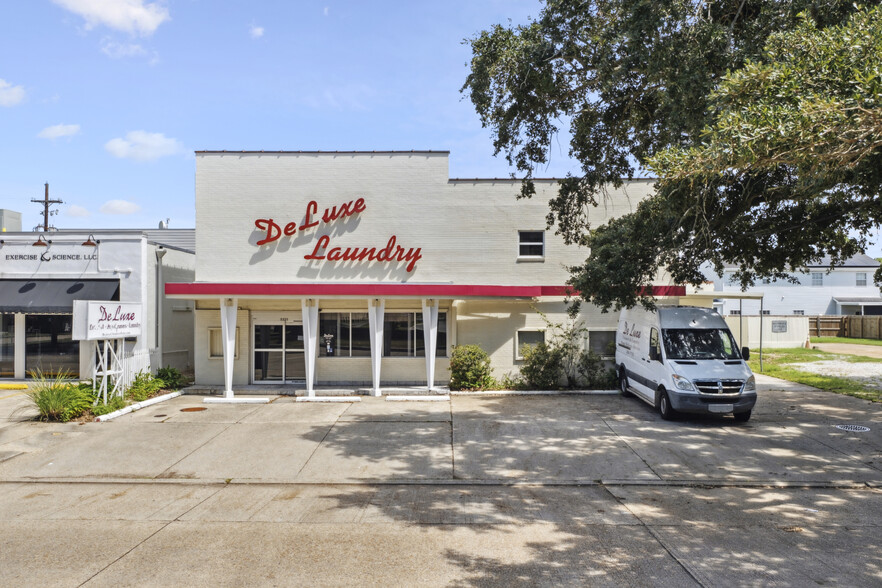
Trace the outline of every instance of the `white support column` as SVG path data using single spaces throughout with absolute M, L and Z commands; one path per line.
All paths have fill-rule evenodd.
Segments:
M 385 299 L 368 299 L 369 322 L 371 353 L 372 374 L 373 382 L 372 395 L 377 396 L 381 396 L 380 383 L 380 371 L 383 352 L 383 334 Z
M 302 299 L 302 322 L 304 337 L 305 372 L 308 397 L 315 397 L 315 372 L 316 356 L 318 337 L 318 301 L 314 299 Z
M 26 375 L 26 327 L 25 314 L 14 314 L 14 379 L 24 379 Z
M 426 358 L 426 362 L 427 384 L 428 390 L 432 390 L 434 384 L 435 366 L 435 362 L 437 343 L 438 321 L 438 308 L 437 301 L 433 299 L 422 299 L 422 308 L 424 343 Z
M 223 346 L 224 374 L 224 398 L 229 399 L 234 399 L 234 393 L 232 388 L 235 353 L 235 342 L 237 314 L 237 298 L 220 298 L 220 306 Z

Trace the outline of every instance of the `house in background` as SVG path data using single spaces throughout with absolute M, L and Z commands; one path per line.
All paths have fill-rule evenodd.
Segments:
M 830 259 L 826 257 L 816 264 L 807 266 L 804 271 L 791 274 L 798 279 L 797 283 L 781 280 L 761 280 L 746 292 L 764 295 L 762 309 L 764 315 L 882 315 L 882 299 L 879 288 L 873 284 L 873 275 L 881 263 L 866 255 L 862 254 L 848 259 L 843 265 L 830 270 Z M 760 315 L 760 301 L 724 299 L 725 293 L 741 292 L 740 285 L 733 281 L 735 266 L 725 268 L 723 276 L 714 279 L 714 291 L 719 293 L 721 297 L 714 305 L 722 315 Z

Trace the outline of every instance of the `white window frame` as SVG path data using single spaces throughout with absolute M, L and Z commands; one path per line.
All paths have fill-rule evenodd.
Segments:
M 805 311 L 802 309 L 794 309 L 793 312 L 793 314 L 799 316 L 803 316 L 805 315 Z
M 519 337 L 520 332 L 539 332 L 543 333 L 543 342 L 545 342 L 545 336 L 546 328 L 521 328 L 516 330 L 514 340 L 514 348 L 515 360 L 519 361 L 523 361 L 524 359 L 520 352 Z
M 544 261 L 545 257 L 546 246 L 545 229 L 520 229 L 518 232 L 518 242 L 517 259 L 520 261 Z M 534 246 L 539 243 L 533 242 L 525 242 L 521 241 L 521 234 L 526 232 L 535 233 L 541 233 L 542 237 L 541 247 L 542 246 L 542 255 L 525 255 L 521 254 L 521 248 L 523 245 Z
M 212 332 L 219 332 L 220 334 L 222 345 L 223 343 L 223 335 L 221 327 L 208 327 L 208 343 L 207 347 L 208 355 L 208 359 L 212 360 L 223 359 L 223 352 L 219 355 L 212 355 L 211 350 L 211 342 Z M 236 329 L 234 345 L 234 360 L 239 359 L 239 328 L 237 327 Z
M 855 277 L 855 287 L 867 287 L 867 272 L 856 272 Z
M 739 310 L 729 310 L 729 315 L 732 316 L 732 315 L 737 316 L 741 314 L 741 311 Z
M 770 310 L 763 310 L 762 313 L 762 315 L 767 316 L 771 314 Z
M 823 272 L 811 272 L 811 287 L 823 287 L 824 283 L 824 276 Z

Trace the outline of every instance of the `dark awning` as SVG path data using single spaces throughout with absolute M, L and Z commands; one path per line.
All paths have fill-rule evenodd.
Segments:
M 0 280 L 0 313 L 56 314 L 61 313 L 72 313 L 72 300 L 119 300 L 119 280 Z

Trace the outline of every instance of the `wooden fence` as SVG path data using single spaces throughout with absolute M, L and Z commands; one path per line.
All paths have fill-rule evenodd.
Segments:
M 815 316 L 809 317 L 809 332 L 811 337 L 837 337 L 873 339 L 878 340 L 882 339 L 882 316 L 870 316 L 848 315 L 846 316 Z

